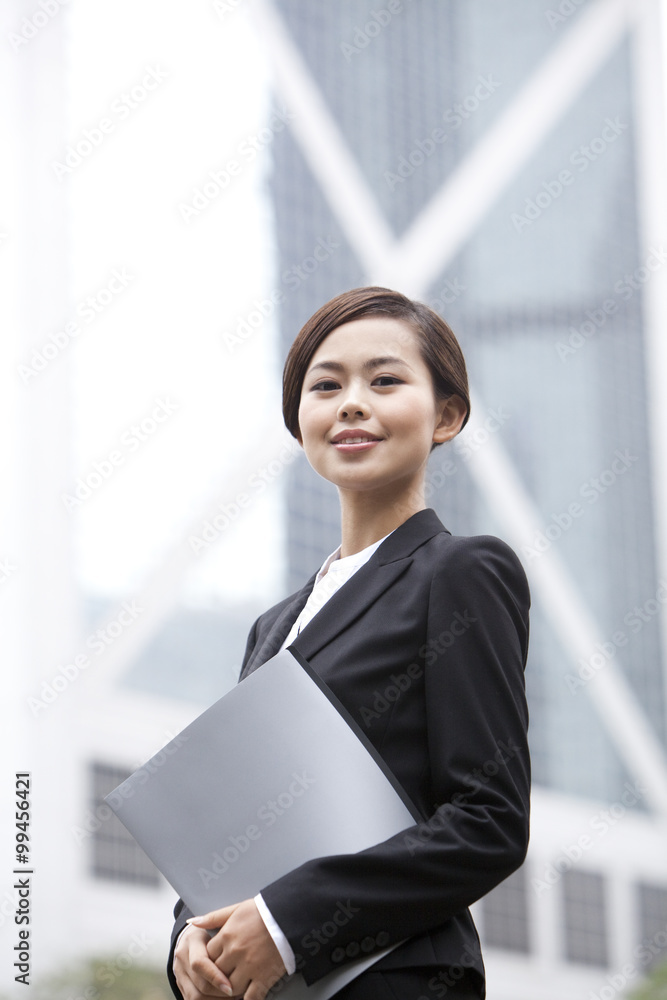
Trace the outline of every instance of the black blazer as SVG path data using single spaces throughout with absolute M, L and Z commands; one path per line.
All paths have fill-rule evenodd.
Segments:
M 528 721 L 524 685 L 530 599 L 525 575 L 517 556 L 504 542 L 491 536 L 452 537 L 431 508 L 417 512 L 393 532 L 358 571 L 326 603 L 293 643 L 355 718 L 420 811 L 424 820 L 377 846 L 354 855 L 333 856 L 312 860 L 262 889 L 262 895 L 297 956 L 297 966 L 309 985 L 354 957 L 409 938 L 376 965 L 377 970 L 421 966 L 469 968 L 483 997 L 484 971 L 477 934 L 468 907 L 522 864 L 528 845 L 530 767 L 526 735 Z M 279 650 L 314 585 L 315 573 L 302 589 L 261 615 L 251 628 L 241 674 L 242 679 Z M 181 997 L 172 974 L 173 944 L 190 912 L 178 901 L 168 972 L 176 997 Z

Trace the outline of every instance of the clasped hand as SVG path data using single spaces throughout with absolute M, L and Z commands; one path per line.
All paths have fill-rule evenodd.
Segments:
M 276 946 L 263 921 L 253 899 L 248 900 L 190 919 L 189 925 L 181 935 L 175 950 L 173 968 L 177 983 L 185 1000 L 200 1000 L 204 998 L 243 997 L 247 1000 L 263 1000 L 271 986 L 287 972 Z M 209 937 L 206 930 L 220 928 L 213 937 Z

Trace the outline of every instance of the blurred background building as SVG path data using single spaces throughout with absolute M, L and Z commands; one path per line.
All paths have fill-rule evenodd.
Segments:
M 24 7 L 8 5 L 2 26 L 15 60 L 2 71 L 16 100 L 1 122 L 13 143 L 4 170 L 19 199 L 4 206 L 7 345 L 4 398 L 6 437 L 2 455 L 12 483 L 5 502 L 5 646 L 11 666 L 3 721 L 5 785 L 28 764 L 34 778 L 35 968 L 47 970 L 83 952 L 162 960 L 173 893 L 101 803 L 102 796 L 233 683 L 255 615 L 302 583 L 338 543 L 338 500 L 276 428 L 281 362 L 300 325 L 328 298 L 357 284 L 382 283 L 428 303 L 452 325 L 466 354 L 474 396 L 471 424 L 452 447 L 433 452 L 428 500 L 454 534 L 495 533 L 521 555 L 534 595 L 528 682 L 535 789 L 531 848 L 524 867 L 475 907 L 493 1000 L 580 1000 L 621 994 L 667 954 L 667 722 L 665 657 L 667 588 L 667 405 L 662 387 L 666 374 L 667 263 L 663 27 L 658 0 L 522 0 L 309 4 L 304 0 L 215 1 L 177 30 L 176 8 L 154 6 L 128 41 L 129 6 L 70 11 L 26 28 Z M 112 62 L 91 98 L 81 91 L 110 29 L 135 69 L 121 74 Z M 0 941 L 5 969 L 13 946 L 12 882 L 6 875 Z M 100 317 L 93 342 L 81 305 L 91 288 Z M 76 315 L 86 336 L 61 335 L 62 348 L 49 335 Z M 218 66 L 223 47 L 236 62 L 234 82 Z M 235 81 L 247 103 L 231 120 Z M 52 167 L 74 146 L 65 179 Z M 10 812 L 2 843 L 11 859 L 13 833 Z M 94 142 L 104 112 L 114 127 Z M 106 249 L 88 249 L 94 226 Z
M 379 10 L 371 4 L 331 5 L 314 17 L 304 3 L 284 1 L 270 31 L 278 66 L 279 93 L 302 122 L 276 141 L 273 180 L 281 270 L 313 270 L 282 310 L 283 351 L 317 305 L 347 287 L 374 281 L 399 288 L 429 303 L 450 322 L 462 342 L 476 395 L 476 421 L 450 455 L 433 456 L 431 503 L 455 534 L 496 533 L 512 541 L 522 556 L 535 593 L 528 678 L 537 816 L 531 854 L 523 869 L 481 903 L 479 916 L 491 963 L 500 973 L 494 996 L 574 996 L 576 981 L 595 989 L 600 970 L 620 968 L 638 944 L 667 929 L 665 845 L 665 681 L 660 612 L 667 594 L 661 570 L 651 445 L 664 417 L 648 377 L 657 336 L 650 283 L 667 261 L 662 245 L 650 239 L 661 194 L 645 161 L 660 154 L 651 137 L 652 94 L 659 89 L 649 7 L 628 22 L 629 8 L 612 4 L 407 4 Z M 338 503 L 334 492 L 300 460 L 289 474 L 289 564 L 292 590 L 338 544 Z M 655 846 L 639 853 L 611 828 L 627 815 Z M 333 262 L 318 268 L 312 247 L 324 235 L 336 249 Z M 591 695 L 599 675 L 614 669 L 615 691 Z M 649 790 L 634 741 L 645 750 L 657 782 Z M 631 710 L 616 714 L 614 694 Z M 536 566 L 550 559 L 554 565 L 539 575 Z

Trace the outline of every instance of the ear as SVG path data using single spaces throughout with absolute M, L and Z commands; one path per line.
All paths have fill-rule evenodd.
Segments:
M 433 435 L 433 443 L 438 444 L 443 443 L 452 439 L 459 433 L 466 417 L 467 409 L 465 402 L 460 396 L 453 394 L 446 399 L 439 401 L 439 420 L 435 427 Z

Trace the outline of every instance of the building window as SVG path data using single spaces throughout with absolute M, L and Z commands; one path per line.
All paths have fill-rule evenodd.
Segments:
M 602 874 L 570 870 L 564 873 L 562 879 L 562 893 L 565 958 L 571 962 L 604 967 L 608 966 L 608 941 L 605 899 L 605 881 Z
M 526 870 L 524 866 L 515 872 L 498 886 L 482 900 L 483 928 L 483 937 L 485 945 L 521 953 L 530 953 L 528 901 Z
M 648 968 L 667 959 L 667 888 L 640 882 L 637 886 L 641 942 L 642 950 L 641 959 Z
M 160 874 L 132 836 L 113 813 L 109 816 L 109 808 L 102 798 L 129 776 L 130 772 L 122 768 L 96 762 L 91 765 L 90 772 L 92 811 L 100 824 L 92 835 L 91 869 L 94 877 L 152 887 L 160 886 Z

